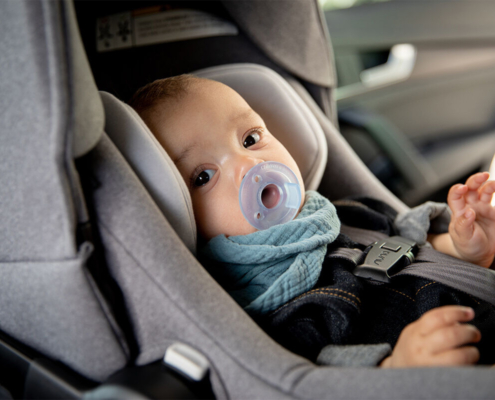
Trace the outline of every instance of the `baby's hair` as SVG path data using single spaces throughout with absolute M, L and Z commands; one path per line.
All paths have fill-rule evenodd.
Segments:
M 203 79 L 189 74 L 180 75 L 156 80 L 138 89 L 129 102 L 129 105 L 136 110 L 136 112 L 142 116 L 160 102 L 169 99 L 175 99 L 179 98 L 185 94 L 190 84 Z

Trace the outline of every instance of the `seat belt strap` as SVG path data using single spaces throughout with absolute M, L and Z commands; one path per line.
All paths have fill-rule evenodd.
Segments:
M 433 280 L 483 300 L 495 306 L 495 271 L 475 265 L 466 263 L 461 265 L 442 265 L 442 263 L 425 263 L 421 262 L 407 267 L 393 276 L 409 275 Z
M 358 276 L 381 282 L 389 282 L 399 276 L 410 275 L 435 281 L 485 301 L 495 306 L 495 271 L 462 261 L 452 257 L 439 256 L 437 252 L 431 249 L 423 248 L 418 258 L 417 263 L 411 264 L 411 255 L 416 244 L 408 239 L 397 237 L 390 238 L 386 235 L 379 232 L 365 230 L 353 227 L 342 226 L 341 232 L 345 234 L 358 243 L 365 245 L 374 242 L 364 250 L 345 248 L 338 248 L 327 255 L 331 258 L 343 259 L 356 266 L 353 273 Z M 389 262 L 390 254 L 393 256 Z M 439 262 L 434 262 L 436 257 Z M 371 255 L 371 259 L 367 255 Z

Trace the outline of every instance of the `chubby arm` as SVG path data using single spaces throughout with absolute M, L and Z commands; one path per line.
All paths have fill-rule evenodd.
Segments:
M 477 348 L 467 344 L 479 342 L 481 335 L 477 328 L 464 322 L 474 319 L 474 312 L 471 308 L 459 306 L 444 306 L 429 311 L 416 321 L 406 326 L 401 333 L 392 354 L 383 360 L 379 367 L 386 368 L 393 368 L 423 366 L 455 366 L 475 364 L 479 359 L 479 352 Z
M 492 264 L 495 254 L 495 209 L 491 204 L 492 197 L 495 190 L 495 181 L 488 181 L 489 176 L 487 172 L 475 174 L 468 178 L 465 184 L 456 184 L 450 189 L 447 200 L 449 206 L 452 211 L 452 217 L 448 233 L 437 235 L 429 235 L 428 239 L 435 249 L 444 253 L 487 268 Z
M 445 233 L 441 234 L 428 234 L 428 241 L 432 244 L 433 248 L 441 252 L 458 258 L 462 258 L 457 251 L 453 242 L 452 237 L 450 233 Z

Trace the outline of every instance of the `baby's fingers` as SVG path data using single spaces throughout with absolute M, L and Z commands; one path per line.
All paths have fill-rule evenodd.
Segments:
M 442 307 L 435 308 L 427 312 L 416 322 L 419 333 L 423 335 L 427 335 L 436 330 L 460 322 L 466 322 L 472 320 L 474 317 L 474 311 L 472 308 L 459 306 L 444 306 Z
M 487 172 L 481 172 L 473 175 L 468 178 L 466 182 L 466 186 L 468 186 L 469 190 L 474 190 L 472 191 L 478 190 L 483 183 L 489 179 L 489 173 Z
M 458 238 L 463 241 L 468 241 L 472 238 L 474 231 L 474 222 L 476 218 L 476 214 L 473 209 L 467 208 L 464 213 L 453 217 L 451 224 L 454 232 L 451 231 L 451 235 L 453 233 Z
M 468 186 L 460 184 L 453 185 L 450 190 L 447 197 L 447 201 L 450 208 L 455 215 L 459 213 L 464 209 L 466 205 L 466 201 L 464 196 L 468 191 Z
M 488 203 L 490 203 L 492 199 L 493 193 L 495 193 L 495 181 L 489 181 L 479 189 L 479 197 L 481 202 Z
M 470 346 L 466 346 L 460 348 L 454 349 L 434 356 L 433 360 L 434 360 L 433 364 L 437 366 L 451 366 L 470 365 L 474 364 L 478 361 L 480 356 L 479 351 L 476 347 Z
M 481 334 L 479 330 L 472 325 L 466 324 L 457 324 L 441 328 L 428 335 L 426 343 L 429 350 L 432 354 L 441 353 L 449 350 L 454 349 L 466 344 L 479 342 L 481 339 Z

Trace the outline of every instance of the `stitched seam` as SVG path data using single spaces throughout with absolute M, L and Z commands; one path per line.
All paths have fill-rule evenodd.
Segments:
M 384 287 L 388 290 L 390 290 L 400 294 L 408 298 L 414 302 L 415 302 L 415 299 L 414 299 L 408 295 L 397 290 L 392 288 Z
M 479 306 L 481 304 L 474 296 L 470 295 L 469 295 Z
M 347 297 L 332 293 L 320 293 L 322 294 L 326 294 L 335 297 L 340 298 L 347 301 L 351 303 L 357 308 L 359 309 L 359 305 L 354 301 L 351 299 L 347 298 Z
M 358 303 L 362 303 L 361 302 L 360 298 L 353 294 L 349 292 L 345 291 L 341 289 L 335 288 L 321 288 L 321 290 L 330 291 L 338 291 L 346 294 L 354 298 L 355 298 Z
M 318 289 L 313 289 L 307 292 L 302 294 L 292 300 L 294 301 L 302 297 L 312 294 L 324 294 L 324 292 L 338 291 L 346 294 L 355 298 L 358 303 L 362 303 L 361 302 L 360 298 L 349 292 L 336 288 L 316 288 Z
M 350 302 L 358 308 L 359 308 L 359 305 L 353 300 L 344 296 L 333 293 L 329 293 L 324 290 L 316 289 L 306 293 L 299 296 L 295 299 L 293 301 L 306 296 L 314 294 L 325 294 L 336 297 L 346 300 Z
M 426 287 L 432 284 L 436 283 L 438 282 L 433 281 L 429 283 L 424 285 L 420 288 L 419 288 L 415 294 L 416 295 L 418 295 L 419 292 Z

